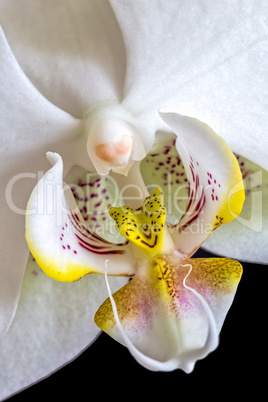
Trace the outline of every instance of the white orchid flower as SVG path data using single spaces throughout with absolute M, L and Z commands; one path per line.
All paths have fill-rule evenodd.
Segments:
M 35 183 L 47 166 L 44 155 L 49 151 L 48 158 L 54 165 L 39 183 L 39 188 L 67 189 L 67 204 L 60 204 L 63 214 L 55 217 L 63 220 L 74 205 L 72 196 L 83 203 L 88 195 L 81 195 L 86 183 L 106 191 L 105 176 L 90 176 L 90 182 L 85 182 L 88 172 L 103 174 L 113 172 L 111 177 L 118 179 L 119 189 L 111 182 L 117 196 L 127 184 L 138 185 L 146 197 L 146 184 L 151 185 L 150 172 L 154 173 L 153 184 L 157 184 L 159 169 L 148 170 L 145 156 L 154 147 L 163 146 L 164 137 L 172 144 L 172 153 L 177 150 L 169 133 L 183 127 L 190 132 L 196 120 L 179 117 L 178 113 L 194 117 L 208 124 L 222 136 L 237 155 L 248 179 L 249 190 L 262 187 L 263 205 L 267 196 L 267 137 L 264 129 L 266 121 L 266 65 L 265 49 L 267 5 L 263 2 L 244 1 L 242 9 L 239 1 L 223 5 L 197 1 L 190 5 L 176 1 L 148 3 L 139 0 L 127 5 L 122 1 L 99 2 L 71 1 L 58 1 L 52 10 L 44 1 L 2 1 L 0 5 L 2 30 L 0 36 L 1 112 L 1 227 L 1 238 L 0 328 L 2 338 L 0 361 L 6 368 L 1 374 L 1 399 L 43 377 L 70 360 L 95 339 L 99 331 L 89 323 L 99 305 L 107 295 L 102 276 L 90 275 L 73 284 L 63 284 L 47 278 L 30 256 L 25 275 L 24 270 L 28 257 L 28 250 L 24 237 L 25 207 Z M 262 229 L 252 230 L 256 209 L 246 210 L 236 230 L 236 249 L 226 241 L 225 251 L 221 240 L 208 248 L 239 259 L 246 251 L 248 260 L 266 261 L 267 216 L 263 213 Z M 134 275 L 134 269 L 128 257 L 132 253 L 130 245 L 124 255 L 114 253 L 107 267 L 108 274 L 118 275 L 118 271 L 111 271 L 119 260 L 120 274 Z M 88 272 L 105 271 L 106 256 L 96 256 L 70 279 L 76 279 Z M 79 255 L 74 243 L 63 243 L 63 226 L 57 226 L 58 233 L 53 232 L 51 246 L 61 241 L 61 257 L 72 251 L 72 258 Z M 175 244 L 182 244 L 188 256 L 209 236 L 210 230 L 189 243 L 179 237 Z M 176 110 L 176 124 L 170 123 L 168 108 L 163 121 L 157 112 L 162 105 Z M 79 210 L 79 221 L 95 218 L 92 200 L 87 200 L 89 210 Z M 46 351 L 47 359 L 43 361 L 43 346 L 56 330 L 58 335 Z M 41 204 L 32 205 L 33 196 L 29 205 L 32 219 Z M 25 351 L 18 364 L 15 345 L 21 349 L 23 345 Z M 38 245 L 44 238 L 48 241 L 50 235 L 39 230 Z M 116 289 L 126 280 L 112 278 Z M 65 180 L 75 185 L 70 188 L 62 183 L 62 166 Z M 106 235 L 101 246 L 106 247 L 112 237 Z M 169 217 L 173 223 L 175 208 L 172 204 Z M 29 244 L 36 245 L 27 231 Z M 15 320 L 6 336 L 17 309 L 20 300 Z M 183 283 L 185 291 L 189 287 L 187 279 Z M 134 203 L 134 209 L 141 201 L 140 196 Z M 255 197 L 255 192 L 249 191 L 250 199 Z M 138 169 L 141 159 L 142 170 L 143 177 Z M 228 233 L 232 231 L 233 223 L 229 224 Z M 37 363 L 41 358 L 44 363 L 42 367 Z M 12 380 L 8 377 L 11 370 L 14 374 Z M 190 177 L 189 165 L 185 176 Z M 117 243 L 115 250 L 124 248 Z M 110 132 L 116 124 L 117 132 Z M 110 203 L 106 199 L 101 208 Z M 49 251 L 55 257 L 53 246 Z M 226 191 L 231 189 L 229 180 Z M 218 333 L 221 324 L 216 323 Z M 66 327 L 70 333 L 66 339 Z

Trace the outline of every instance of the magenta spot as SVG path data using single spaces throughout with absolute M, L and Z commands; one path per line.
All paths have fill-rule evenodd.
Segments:
M 214 179 L 214 183 L 216 184 L 216 179 Z
M 62 248 L 65 249 L 67 248 L 63 245 Z
M 218 187 L 221 187 L 220 183 L 219 185 L 218 183 Z
M 77 254 L 77 252 L 78 251 L 74 250 L 74 254 Z
M 63 228 L 62 226 L 62 230 L 65 230 L 64 226 Z
M 212 201 L 214 201 L 214 196 L 215 195 L 211 194 Z
M 68 227 L 67 223 L 66 222 L 65 225 L 67 229 Z
M 90 195 L 90 198 L 93 198 L 98 197 L 98 193 L 94 193 Z
M 99 202 L 94 205 L 95 209 L 96 208 L 100 206 L 102 202 L 102 201 Z
M 216 196 L 216 200 L 218 201 L 218 196 Z
M 211 181 L 209 180 L 208 179 L 208 184 L 211 185 Z
M 71 246 L 70 248 L 70 245 L 67 245 L 67 247 L 70 251 Z
M 106 190 L 108 189 L 104 188 L 101 193 L 104 194 L 108 191 Z

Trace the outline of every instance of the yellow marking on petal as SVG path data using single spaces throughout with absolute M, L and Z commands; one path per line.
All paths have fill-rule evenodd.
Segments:
M 84 276 L 88 274 L 95 273 L 99 273 L 98 271 L 89 265 L 81 263 L 80 261 L 76 261 L 72 260 L 63 262 L 61 258 L 54 257 L 50 257 L 46 254 L 44 254 L 35 248 L 33 248 L 34 253 L 34 257 L 37 263 L 42 269 L 46 275 L 55 280 L 63 282 L 74 282 L 80 279 Z M 31 251 L 31 244 L 28 245 Z
M 164 312 L 165 317 L 179 323 L 180 319 L 193 316 L 198 309 L 199 301 L 189 296 L 189 292 L 182 283 L 187 275 L 186 284 L 192 288 L 213 305 L 224 306 L 228 302 L 230 295 L 234 295 L 242 274 L 242 265 L 237 261 L 226 258 L 193 258 L 180 261 L 173 255 L 162 254 L 154 257 L 144 265 L 142 270 L 137 273 L 133 279 L 113 295 L 117 308 L 120 320 L 125 329 L 131 329 L 135 332 L 144 330 L 147 325 L 147 320 L 152 322 L 153 317 L 159 316 Z M 97 311 L 94 319 L 96 324 L 104 331 L 111 334 L 116 324 L 110 301 L 108 298 Z M 193 268 L 189 274 L 189 266 Z
M 129 207 L 112 207 L 108 208 L 110 216 L 113 218 L 116 223 L 116 227 L 119 233 L 131 241 L 149 256 L 153 256 L 161 252 L 163 247 L 163 239 L 164 227 L 166 216 L 166 209 L 163 203 L 163 194 L 160 188 L 157 188 L 154 193 L 146 198 L 141 209 L 135 210 Z
M 245 199 L 245 194 L 243 180 L 241 172 L 238 161 L 234 156 L 232 152 L 227 145 L 228 144 L 223 143 L 222 149 L 226 156 L 229 160 L 230 167 L 232 167 L 232 174 L 229 179 L 229 191 L 225 198 L 224 197 L 224 202 L 218 212 L 215 218 L 213 228 L 214 230 L 223 224 L 230 222 L 235 219 L 239 216 L 242 210 Z

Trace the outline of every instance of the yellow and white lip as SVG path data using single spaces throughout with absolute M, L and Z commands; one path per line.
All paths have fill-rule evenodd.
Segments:
M 129 351 L 140 364 L 153 371 L 171 371 L 179 368 L 188 373 L 194 369 L 196 361 L 205 357 L 218 346 L 218 336 L 227 313 L 232 303 L 242 272 L 241 265 L 236 261 L 218 258 L 206 259 L 187 259 L 181 262 L 172 254 L 162 254 L 154 257 L 142 266 L 133 279 L 122 288 L 112 295 L 106 278 L 109 293 L 109 297 L 98 310 L 95 316 L 95 321 L 98 326 L 116 340 L 128 347 Z

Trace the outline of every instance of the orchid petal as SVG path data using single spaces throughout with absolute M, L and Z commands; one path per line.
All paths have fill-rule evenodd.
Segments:
M 191 116 L 205 122 L 224 138 L 233 151 L 268 169 L 267 151 L 268 147 L 268 137 L 265 130 L 268 125 L 267 104 L 267 64 L 268 60 L 267 49 L 268 26 L 266 22 L 267 4 L 265 0 L 257 2 L 250 0 L 243 2 L 243 8 L 239 0 L 228 2 L 211 2 L 207 0 L 195 0 L 188 2 L 173 0 L 156 2 L 152 8 L 151 3 L 139 0 L 132 3 L 130 7 L 126 7 L 124 0 L 110 0 L 121 28 L 125 42 L 127 61 L 124 94 L 124 104 L 130 110 L 148 120 L 148 124 L 154 121 L 156 129 L 162 129 L 161 121 L 157 121 L 157 109 L 161 106 L 175 106 L 181 114 Z
M 110 268 L 109 275 L 133 275 L 133 257 L 127 241 L 120 243 L 111 242 L 99 235 L 92 222 L 99 223 L 104 219 L 106 228 L 111 229 L 107 224 L 106 217 L 103 212 L 107 215 L 107 203 L 115 201 L 110 197 L 116 197 L 117 184 L 105 176 L 102 183 L 99 177 L 89 175 L 88 181 L 79 186 L 88 188 L 87 198 L 94 201 L 88 205 L 94 207 L 94 211 L 85 211 L 91 220 L 89 226 L 74 198 L 80 197 L 85 200 L 84 193 L 72 192 L 71 187 L 63 182 L 63 162 L 58 153 L 48 153 L 47 157 L 53 166 L 42 178 L 34 189 L 28 203 L 26 219 L 26 237 L 29 248 L 40 267 L 44 270 L 46 274 L 57 280 L 69 282 L 77 280 L 89 273 L 104 273 L 106 256 L 113 256 Z M 106 190 L 106 196 L 104 196 L 103 190 Z
M 207 125 L 195 119 L 180 115 L 167 108 L 161 110 L 160 114 L 162 118 L 177 135 L 176 146 L 185 170 L 188 181 L 188 204 L 185 212 L 177 224 L 173 225 L 171 229 L 173 239 L 180 252 L 190 255 L 200 246 L 213 231 L 221 225 L 229 222 L 236 218 L 241 211 L 245 197 L 244 193 L 242 177 L 237 160 L 223 139 L 215 134 Z
M 20 289 L 29 251 L 24 238 L 25 214 L 26 206 L 30 193 L 42 171 L 47 168 L 44 156 L 48 145 L 52 150 L 61 150 L 66 159 L 67 170 L 74 158 L 70 153 L 70 145 L 80 129 L 80 123 L 68 114 L 60 110 L 45 99 L 33 86 L 26 77 L 18 65 L 8 45 L 3 32 L 0 27 L 0 75 L 1 79 L 0 94 L 0 136 L 1 140 L 0 155 L 0 181 L 1 213 L 0 217 L 1 229 L 1 239 L 0 243 L 1 257 L 0 306 L 0 338 L 4 335 L 8 328 L 16 310 Z
M 121 99 L 124 74 L 125 70 L 125 57 L 123 40 L 115 17 L 108 2 L 95 0 L 70 1 L 60 0 L 51 7 L 41 0 L 6 0 L 2 0 L 0 7 L 0 20 L 14 53 L 23 69 L 32 82 L 46 98 L 59 107 L 77 117 L 81 117 L 84 112 L 97 103 L 110 99 Z
M 75 283 L 62 283 L 54 281 L 47 277 L 30 256 L 28 262 L 22 289 L 21 296 L 16 316 L 7 335 L 0 342 L 0 399 L 2 400 L 40 380 L 46 377 L 72 360 L 93 342 L 100 332 L 94 323 L 93 318 L 97 308 L 105 299 L 107 293 L 103 277 L 98 275 L 88 276 Z M 113 278 L 109 280 L 114 291 L 127 282 L 125 278 Z
M 232 222 L 219 228 L 202 246 L 207 250 L 217 254 L 226 255 L 241 261 L 245 260 L 260 263 L 268 263 L 268 171 L 262 169 L 257 165 L 241 156 L 237 155 L 244 181 L 245 193 L 246 194 L 245 201 L 241 214 Z
M 151 261 L 148 267 L 142 267 L 136 276 L 127 284 L 112 296 L 108 285 L 109 297 L 98 310 L 95 316 L 95 322 L 107 333 L 121 343 L 127 346 L 132 354 L 141 364 L 150 369 L 168 371 L 180 368 L 187 372 L 192 372 L 196 360 L 204 357 L 217 347 L 219 333 L 225 317 L 232 302 L 241 274 L 241 267 L 238 262 L 227 259 L 199 259 L 185 260 L 182 264 L 178 264 L 178 260 L 172 256 L 162 255 L 155 258 Z

